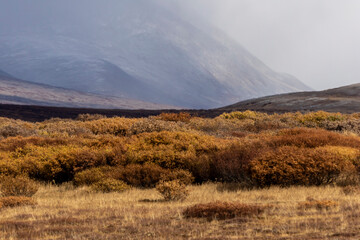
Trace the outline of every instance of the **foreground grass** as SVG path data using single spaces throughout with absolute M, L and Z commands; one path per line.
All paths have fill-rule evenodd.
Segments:
M 69 185 L 58 186 L 43 186 L 34 197 L 38 205 L 29 207 L 7 208 L 0 210 L 0 239 L 360 239 L 360 199 L 358 194 L 345 195 L 340 187 L 309 187 L 273 188 L 258 190 L 221 191 L 221 186 L 214 184 L 205 184 L 201 186 L 192 186 L 190 195 L 184 202 L 163 202 L 155 190 L 146 190 L 134 189 L 121 193 L 110 193 L 106 194 L 90 192 L 88 188 L 79 188 L 75 189 Z M 204 219 L 185 219 L 182 215 L 182 211 L 187 207 L 199 203 L 205 203 L 214 201 L 226 201 L 266 205 L 271 206 L 262 216 L 243 219 L 235 219 L 219 221 L 208 221 Z M 300 208 L 301 204 L 310 200 L 330 200 L 338 204 L 327 208 Z

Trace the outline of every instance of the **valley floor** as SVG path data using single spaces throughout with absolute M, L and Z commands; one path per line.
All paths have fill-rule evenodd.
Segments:
M 190 195 L 184 202 L 163 202 L 160 195 L 153 189 L 134 189 L 120 193 L 98 193 L 90 192 L 88 187 L 74 188 L 69 183 L 58 187 L 49 185 L 41 187 L 34 197 L 38 204 L 31 207 L 3 208 L 0 212 L 0 239 L 141 239 L 360 239 L 360 202 L 359 193 L 344 192 L 344 188 L 331 186 L 323 187 L 301 187 L 281 188 L 275 187 L 259 190 L 237 190 L 227 191 L 227 186 L 213 183 L 196 186 L 190 186 Z M 239 218 L 209 221 L 202 219 L 187 219 L 183 217 L 182 212 L 186 207 L 199 203 L 205 203 L 215 201 L 228 201 L 271 206 L 263 214 L 257 217 Z M 317 200 L 325 204 L 306 205 L 305 204 Z

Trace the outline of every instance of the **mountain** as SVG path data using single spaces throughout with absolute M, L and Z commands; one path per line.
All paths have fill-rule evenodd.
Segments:
M 223 106 L 241 100 L 272 94 L 306 90 L 310 89 L 292 76 L 275 72 L 237 43 L 215 28 L 200 28 L 153 0 L 112 0 L 102 1 L 94 0 L 30 1 L 13 0 L 0 2 L 0 7 L 7 10 L 0 15 L 0 67 L 14 76 L 28 81 L 110 96 L 125 97 L 191 108 L 210 108 Z
M 156 104 L 135 100 L 113 97 L 109 97 L 60 88 L 53 87 L 42 84 L 38 84 L 20 80 L 10 76 L 10 75 L 0 70 L 0 104 L 16 104 L 27 105 L 50 106 L 75 107 L 91 108 L 136 109 L 164 109 L 175 108 L 171 106 Z
M 303 92 L 284 94 L 276 95 L 243 101 L 235 104 L 218 109 L 218 110 L 229 111 L 235 111 L 252 110 L 270 112 L 279 112 L 300 111 L 304 112 L 309 111 L 317 111 L 321 110 L 330 112 L 353 113 L 360 112 L 360 83 L 343 87 L 322 91 L 317 91 Z

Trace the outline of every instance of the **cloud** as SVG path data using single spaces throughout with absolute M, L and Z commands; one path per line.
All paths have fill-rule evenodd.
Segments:
M 201 19 L 214 25 L 223 30 L 276 71 L 286 72 L 294 75 L 307 84 L 317 89 L 324 89 L 353 83 L 360 82 L 360 69 L 357 65 L 360 61 L 360 28 L 358 24 L 360 20 L 360 0 L 348 0 L 344 1 L 336 0 L 223 0 L 166 0 L 167 6 L 191 19 Z

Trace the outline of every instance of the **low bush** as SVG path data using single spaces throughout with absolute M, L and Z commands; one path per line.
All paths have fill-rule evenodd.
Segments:
M 264 212 L 265 208 L 264 206 L 246 204 L 242 203 L 230 202 L 223 202 L 217 201 L 209 203 L 201 204 L 197 204 L 193 206 L 186 208 L 183 212 L 184 217 L 189 218 L 204 218 L 208 220 L 223 220 L 235 218 L 258 217 Z
M 160 180 L 162 175 L 167 175 L 168 171 L 155 164 L 148 163 L 143 165 L 137 164 L 131 164 L 124 167 L 118 167 L 114 168 L 108 173 L 112 178 L 116 179 L 121 180 L 132 186 L 136 187 L 149 188 L 154 187 Z
M 96 191 L 105 193 L 114 192 L 122 192 L 126 190 L 129 190 L 131 187 L 122 181 L 114 179 L 108 178 L 104 179 L 103 179 L 91 185 L 92 189 Z
M 329 210 L 338 206 L 339 206 L 339 203 L 335 201 L 331 200 L 306 200 L 308 201 L 300 202 L 298 205 L 298 209 L 303 210 L 315 209 L 320 210 Z
M 193 175 L 189 171 L 180 169 L 175 169 L 177 170 L 169 170 L 165 173 L 162 173 L 160 177 L 161 180 L 164 181 L 168 181 L 179 180 L 180 183 L 186 185 L 191 185 L 189 184 L 193 183 L 194 179 Z
M 189 122 L 191 118 L 191 115 L 189 113 L 185 112 L 180 112 L 182 113 L 162 113 L 159 115 L 155 117 L 155 118 L 166 121 L 173 121 L 177 122 L 178 121 L 185 122 Z
M 75 186 L 82 186 L 84 185 L 89 186 L 100 181 L 101 180 L 105 178 L 105 175 L 102 168 L 91 168 L 83 171 L 79 172 L 75 174 L 73 182 Z
M 0 208 L 11 207 L 28 206 L 32 206 L 37 204 L 36 201 L 29 197 L 21 196 L 10 196 L 6 197 L 0 197 Z
M 9 176 L 1 176 L 0 179 L 0 192 L 1 196 L 5 197 L 10 196 L 21 196 L 30 197 L 34 195 L 38 190 L 39 187 L 37 183 L 34 181 L 25 176 L 15 176 L 17 177 Z
M 286 146 L 264 153 L 255 159 L 250 163 L 251 167 L 252 178 L 259 186 L 263 187 L 273 185 L 287 186 L 294 185 L 320 185 L 334 183 L 343 172 L 355 172 L 355 167 L 351 162 L 340 158 L 336 153 L 322 149 L 316 149 L 292 147 Z
M 185 184 L 181 183 L 180 180 L 173 180 L 171 181 L 160 181 L 156 186 L 156 190 L 163 196 L 164 200 L 169 201 L 178 201 L 185 200 L 189 193 Z

